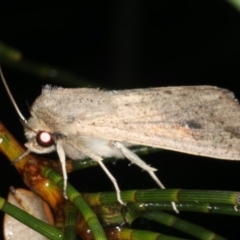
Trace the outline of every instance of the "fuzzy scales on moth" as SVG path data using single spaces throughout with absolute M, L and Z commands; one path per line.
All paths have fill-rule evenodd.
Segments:
M 232 160 L 240 160 L 240 108 L 232 92 L 220 88 L 209 86 L 169 87 L 127 90 L 119 91 L 103 91 L 98 89 L 84 88 L 73 89 L 53 88 L 46 86 L 41 94 L 35 101 L 31 108 L 31 116 L 27 122 L 28 128 L 24 129 L 28 141 L 26 145 L 32 152 L 43 153 L 54 151 L 56 146 L 44 147 L 39 146 L 36 141 L 36 132 L 45 131 L 50 133 L 58 139 L 62 139 L 63 148 L 67 156 L 73 159 L 82 159 L 86 157 L 76 146 L 82 145 L 98 156 L 123 158 L 121 151 L 113 145 L 112 141 L 122 142 L 125 146 L 134 145 L 143 145 L 179 151 L 192 154 Z
M 47 153 L 55 150 L 55 145 L 48 147 L 39 146 L 36 140 L 36 132 L 45 131 L 55 135 L 57 139 L 63 139 L 63 146 L 66 156 L 72 159 L 83 159 L 88 157 L 80 151 L 76 147 L 72 145 L 73 141 L 77 145 L 81 145 L 85 147 L 95 154 L 104 157 L 111 157 L 122 158 L 124 157 L 120 151 L 111 144 L 111 140 L 115 138 L 105 139 L 104 136 L 95 135 L 95 131 L 90 129 L 95 126 L 95 121 L 103 123 L 110 120 L 112 115 L 115 115 L 117 110 L 117 103 L 111 101 L 112 96 L 116 93 L 113 91 L 106 92 L 88 88 L 76 89 L 52 88 L 49 86 L 45 86 L 40 96 L 36 100 L 32 106 L 31 111 L 32 117 L 29 118 L 28 123 L 29 128 L 25 128 L 25 135 L 29 141 L 26 145 L 30 151 L 41 153 Z

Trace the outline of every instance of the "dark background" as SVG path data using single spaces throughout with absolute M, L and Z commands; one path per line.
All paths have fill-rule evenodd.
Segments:
M 168 0 L 150 1 L 126 1 L 85 2 L 57 4 L 40 2 L 27 3 L 10 1 L 1 1 L 0 6 L 0 41 L 21 51 L 24 58 L 30 61 L 46 64 L 70 71 L 79 77 L 79 86 L 97 86 L 108 89 L 119 89 L 191 85 L 216 85 L 233 91 L 240 100 L 239 80 L 240 30 L 240 13 L 225 1 L 221 0 L 190 1 Z M 240 189 L 239 178 L 240 163 L 193 156 L 167 151 L 143 157 L 147 162 L 159 169 L 157 174 L 168 188 L 229 190 L 237 191 Z M 18 71 L 15 66 L 2 60 L 1 64 L 6 78 L 16 100 L 25 116 L 29 117 L 29 106 L 40 93 L 42 86 L 48 83 L 59 86 L 73 87 L 73 83 L 60 83 L 51 78 L 40 78 L 23 71 Z M 181 213 L 180 217 L 192 221 L 217 232 L 229 239 L 240 239 L 240 219 L 236 217 L 216 216 L 200 214 Z M 122 190 L 127 189 L 156 188 L 155 184 L 147 174 L 135 166 L 128 167 L 128 161 L 119 161 L 114 165 L 107 166 L 117 179 Z M 99 167 L 70 174 L 69 181 L 81 191 L 99 191 L 114 190 L 112 184 Z M 0 85 L 0 119 L 21 143 L 25 142 L 22 127 L 18 117 L 3 87 Z M 6 197 L 10 185 L 17 187 L 24 187 L 21 178 L 5 157 L 1 155 L 0 182 L 0 195 Z M 149 221 L 140 220 L 135 224 L 136 228 L 155 230 Z M 173 230 L 163 227 L 162 232 L 166 234 L 171 234 Z

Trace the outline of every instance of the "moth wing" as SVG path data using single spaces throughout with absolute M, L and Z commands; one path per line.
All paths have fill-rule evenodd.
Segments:
M 118 91 L 108 96 L 108 101 L 111 106 L 114 106 L 114 111 L 107 112 L 90 120 L 82 120 L 78 121 L 77 129 L 80 134 L 87 136 L 104 139 L 129 143 L 135 145 L 143 145 L 172 150 L 198 155 L 234 160 L 240 160 L 240 107 L 232 92 L 212 86 L 193 86 L 191 87 L 172 87 L 141 89 Z

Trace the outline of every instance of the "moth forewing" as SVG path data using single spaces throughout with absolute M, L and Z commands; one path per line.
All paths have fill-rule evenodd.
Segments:
M 127 142 L 136 145 L 144 145 L 178 151 L 192 154 L 224 159 L 231 160 L 240 160 L 240 107 L 238 102 L 234 97 L 233 93 L 227 90 L 209 86 L 195 86 L 191 87 L 172 87 L 148 89 L 144 91 L 140 89 L 122 91 L 116 92 L 110 100 L 117 103 L 115 109 L 111 116 L 100 116 L 91 120 L 83 121 L 79 121 L 77 125 L 78 133 L 85 136 L 108 139 L 123 142 Z

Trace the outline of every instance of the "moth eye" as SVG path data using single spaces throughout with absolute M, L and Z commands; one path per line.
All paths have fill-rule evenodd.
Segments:
M 38 132 L 36 137 L 36 141 L 40 146 L 45 147 L 49 147 L 54 144 L 54 141 L 50 133 L 42 131 L 41 131 L 39 132 Z

